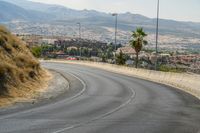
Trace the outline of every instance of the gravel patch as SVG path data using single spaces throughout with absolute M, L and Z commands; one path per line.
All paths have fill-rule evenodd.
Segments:
M 47 102 L 47 101 L 57 97 L 62 94 L 67 92 L 69 89 L 69 83 L 67 79 L 59 73 L 55 71 L 51 70 L 48 71 L 49 74 L 47 78 L 51 79 L 44 82 L 49 82 L 44 86 L 37 90 L 37 93 L 31 94 L 34 95 L 30 98 L 23 99 L 21 98 L 20 100 L 16 98 L 15 102 L 14 102 L 11 104 L 10 104 L 3 106 L 0 107 L 0 112 L 6 110 L 20 108 L 22 108 L 30 106 L 37 104 L 43 103 Z M 29 93 L 31 92 L 26 92 Z
M 41 91 L 39 98 L 39 100 L 44 99 L 51 99 L 56 97 L 65 92 L 69 90 L 69 83 L 67 79 L 59 73 L 54 71 L 49 71 L 52 73 L 53 77 L 49 83 L 48 88 L 43 91 Z

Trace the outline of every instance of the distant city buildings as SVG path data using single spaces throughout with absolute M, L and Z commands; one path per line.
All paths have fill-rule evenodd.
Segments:
M 118 55 L 120 52 L 120 51 L 125 54 L 131 57 L 131 58 L 135 57 L 136 53 L 134 48 L 133 50 L 133 48 L 129 46 L 125 46 L 125 47 L 118 48 L 116 52 Z
M 100 61 L 99 57 L 97 57 L 99 52 L 99 48 L 102 51 L 107 51 L 108 47 L 108 44 L 100 41 L 84 39 L 73 38 L 61 36 L 51 36 L 31 35 L 18 35 L 18 37 L 22 39 L 29 47 L 40 46 L 44 46 L 46 45 L 54 47 L 51 51 L 44 51 L 44 55 L 48 55 L 50 57 L 65 58 L 69 57 L 69 55 L 77 56 L 81 56 L 83 54 L 88 55 L 91 59 L 96 61 Z M 158 55 L 158 60 L 160 65 L 168 65 L 175 68 L 178 67 L 186 69 L 189 69 L 193 71 L 199 71 L 200 67 L 200 55 L 198 54 L 188 54 L 183 51 L 183 52 L 179 51 L 178 53 L 174 52 L 174 53 L 163 52 Z M 156 61 L 156 57 L 155 52 L 143 51 L 142 50 L 139 54 L 139 59 L 141 62 L 142 67 L 147 68 L 153 69 Z M 130 57 L 130 59 L 126 61 L 127 62 L 125 63 L 129 65 L 134 63 L 134 60 L 136 56 L 136 54 L 135 50 L 131 47 L 127 45 L 126 45 L 117 49 L 116 54 L 119 54 L 120 52 L 121 51 L 129 57 Z M 108 58 L 108 62 L 112 62 L 112 60 Z
M 200 71 L 200 54 L 183 54 L 175 55 L 167 53 L 160 53 L 157 58 L 158 58 L 158 61 L 159 65 L 167 65 L 171 67 L 178 68 L 186 69 L 189 70 L 193 71 L 193 70 L 197 71 L 196 70 Z M 156 57 L 155 52 L 149 52 L 141 51 L 139 54 L 139 59 L 141 62 L 141 64 L 143 67 L 154 68 L 154 65 L 156 61 Z M 120 50 L 121 51 L 125 54 L 129 56 L 130 58 L 134 60 L 136 53 L 134 49 L 128 46 L 126 46 L 118 49 L 116 53 L 119 54 Z M 132 64 L 131 60 L 128 60 L 126 64 Z

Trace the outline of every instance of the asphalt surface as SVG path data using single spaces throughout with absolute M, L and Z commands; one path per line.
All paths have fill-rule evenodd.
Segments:
M 0 133 L 200 133 L 200 101 L 194 97 L 186 93 L 176 89 L 163 85 L 131 77 L 113 73 L 106 71 L 83 66 L 65 64 L 43 63 L 46 68 L 53 69 L 63 74 L 70 81 L 70 90 L 56 98 L 31 105 L 27 105 L 23 107 L 0 110 Z

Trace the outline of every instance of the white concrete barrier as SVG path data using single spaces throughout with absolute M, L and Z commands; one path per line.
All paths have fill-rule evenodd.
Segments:
M 101 63 L 97 62 L 79 61 L 73 61 L 55 60 L 49 60 L 44 62 L 50 62 L 65 63 L 72 64 L 83 65 L 101 69 L 113 72 L 136 77 L 164 84 L 180 89 L 195 96 L 200 99 L 200 75 L 195 74 L 181 73 L 163 72 L 149 70 L 143 69 L 138 69 L 130 67 L 114 65 L 112 64 Z

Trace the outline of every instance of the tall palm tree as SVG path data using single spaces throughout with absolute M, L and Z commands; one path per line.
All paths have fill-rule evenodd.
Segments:
M 132 40 L 130 40 L 130 46 L 135 49 L 136 53 L 136 62 L 135 64 L 137 69 L 138 67 L 138 57 L 139 53 L 142 49 L 143 45 L 146 45 L 148 42 L 143 38 L 147 36 L 148 35 L 144 32 L 143 28 L 137 28 L 135 32 L 134 30 L 132 33 Z

